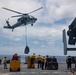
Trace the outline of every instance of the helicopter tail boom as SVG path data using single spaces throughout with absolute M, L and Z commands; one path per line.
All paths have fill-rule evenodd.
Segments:
M 2 27 L 4 28 L 13 29 L 9 23 L 8 19 L 7 22 L 6 20 L 7 26 Z
M 14 29 L 10 26 L 5 26 L 2 28 L 12 29 Z

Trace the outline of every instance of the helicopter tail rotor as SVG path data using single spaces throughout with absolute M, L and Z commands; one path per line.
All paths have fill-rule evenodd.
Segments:
M 6 19 L 5 20 L 5 21 L 9 21 L 10 18 Z

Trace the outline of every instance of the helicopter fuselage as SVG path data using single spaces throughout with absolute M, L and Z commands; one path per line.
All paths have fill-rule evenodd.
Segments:
M 18 22 L 13 25 L 10 25 L 8 20 L 6 21 L 7 25 L 8 26 L 4 26 L 4 28 L 12 29 L 12 32 L 14 28 L 25 25 L 30 24 L 31 24 L 32 27 L 34 22 L 35 23 L 37 19 L 38 18 L 32 17 L 34 16 L 28 15 L 39 10 L 43 8 L 44 7 L 41 7 L 35 10 L 28 13 L 23 13 L 16 11 L 3 7 L 1 8 L 7 10 L 18 14 L 20 15 L 10 16 L 13 17 L 21 17 L 16 21 Z
M 33 25 L 33 23 L 35 23 L 37 19 L 38 18 L 32 17 L 34 16 L 30 17 L 29 16 L 27 17 L 22 17 L 17 20 L 17 23 L 13 24 L 15 25 L 10 25 L 8 21 L 6 21 L 7 25 L 8 26 L 4 26 L 4 28 L 13 29 L 17 27 L 22 26 L 29 24 Z

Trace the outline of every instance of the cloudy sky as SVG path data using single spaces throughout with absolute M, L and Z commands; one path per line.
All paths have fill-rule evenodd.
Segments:
M 40 10 L 30 14 L 31 15 L 37 18 L 37 20 L 34 24 L 34 26 L 28 25 L 27 26 L 27 39 L 28 45 L 30 49 L 30 50 L 29 54 L 36 53 L 38 56 L 38 54 L 45 55 L 55 55 L 59 56 L 60 55 L 64 55 L 63 47 L 62 36 L 62 30 L 64 29 L 68 30 L 68 27 L 71 23 L 75 17 L 76 15 L 76 0 L 0 0 L 0 56 L 2 53 L 2 55 L 6 54 L 10 55 L 16 53 L 21 54 L 19 55 L 24 55 L 24 51 L 26 44 L 26 37 L 25 39 L 26 35 L 25 26 L 15 28 L 13 32 L 9 29 L 5 29 L 2 27 L 7 25 L 6 24 L 5 19 L 6 21 L 9 17 L 10 18 L 9 21 L 11 25 L 15 24 L 17 21 L 18 17 L 16 18 L 11 18 L 11 16 L 18 15 L 17 13 L 12 12 L 2 9 L 2 7 L 5 7 L 10 9 L 15 10 L 22 13 L 28 13 L 38 8 L 42 7 L 44 8 Z M 68 52 L 68 55 L 75 55 L 76 53 L 74 52 Z

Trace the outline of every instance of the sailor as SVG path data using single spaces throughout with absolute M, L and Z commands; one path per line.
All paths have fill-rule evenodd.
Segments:
M 3 60 L 4 68 L 5 69 L 7 69 L 7 58 L 5 56 Z
M 47 55 L 45 59 L 45 69 L 47 69 L 47 67 L 49 56 Z
M 27 68 L 31 68 L 31 57 L 29 55 L 27 58 Z
M 41 69 L 44 70 L 44 68 L 45 58 L 46 57 L 42 56 L 41 60 L 42 66 L 41 64 Z
M 67 69 L 71 69 L 72 60 L 71 56 L 68 56 L 66 60 L 67 62 Z
M 35 68 L 35 59 L 36 57 L 34 52 L 33 55 L 31 57 L 31 68 Z
M 13 56 L 12 60 L 18 60 L 19 58 L 18 59 L 18 54 L 16 52 Z
M 41 68 L 41 55 L 38 55 L 37 59 L 38 61 L 38 68 Z

